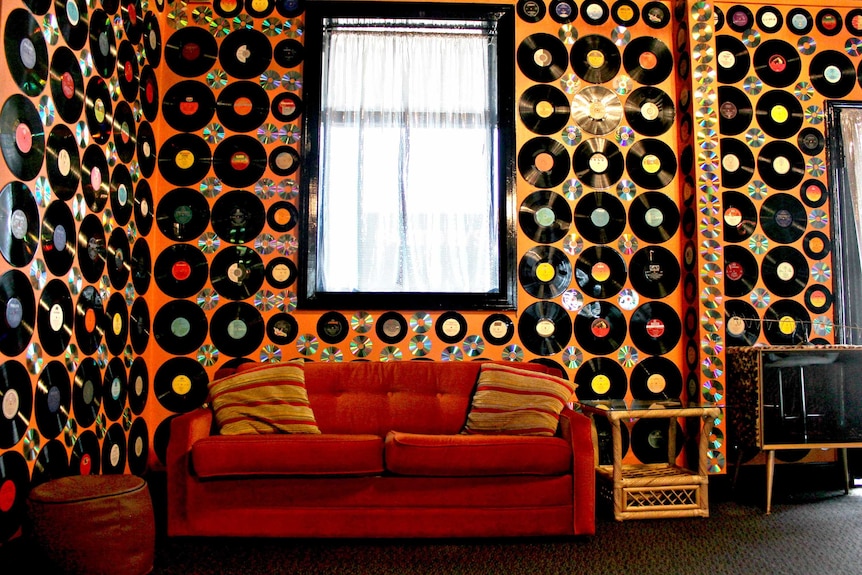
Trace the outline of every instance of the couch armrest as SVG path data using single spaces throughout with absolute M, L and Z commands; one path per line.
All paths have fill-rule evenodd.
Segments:
M 202 407 L 175 417 L 170 422 L 170 433 L 166 454 L 167 500 L 167 529 L 169 535 L 183 535 L 186 531 L 188 500 L 188 484 L 192 480 L 190 454 L 193 443 L 210 435 L 213 417 L 212 411 L 207 407 Z
M 560 432 L 562 437 L 570 442 L 573 454 L 574 534 L 579 535 L 595 535 L 596 477 L 595 469 L 596 463 L 596 457 L 594 450 L 592 419 L 567 407 L 562 410 L 560 418 Z

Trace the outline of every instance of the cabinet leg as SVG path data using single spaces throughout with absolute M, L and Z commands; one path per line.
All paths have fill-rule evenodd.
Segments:
M 766 476 L 766 515 L 770 514 L 771 510 L 771 502 L 774 476 L 775 458 L 775 450 L 768 450 L 767 453 Z
M 840 451 L 842 466 L 844 484 L 844 488 L 845 494 L 849 494 L 851 481 L 849 471 L 848 456 L 848 452 L 847 448 L 841 448 Z

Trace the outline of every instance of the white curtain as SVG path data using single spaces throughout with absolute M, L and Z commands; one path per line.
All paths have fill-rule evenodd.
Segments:
M 323 73 L 321 167 L 319 177 L 318 289 L 333 292 L 430 292 L 481 293 L 498 290 L 498 210 L 494 182 L 492 141 L 495 121 L 490 104 L 494 96 L 489 83 L 489 41 L 486 33 L 438 30 L 418 32 L 351 28 L 331 30 Z
M 841 176 L 840 213 L 842 237 L 840 239 L 841 272 L 845 277 L 836 277 L 837 281 L 842 282 L 846 297 L 836 299 L 844 329 L 839 332 L 847 344 L 862 344 L 862 263 L 862 183 L 862 109 L 842 109 L 840 113 L 841 138 L 844 152 L 843 172 Z

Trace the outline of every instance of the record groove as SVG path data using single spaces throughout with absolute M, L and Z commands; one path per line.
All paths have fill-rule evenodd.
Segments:
M 607 246 L 591 246 L 583 251 L 578 257 L 575 264 L 575 278 L 584 295 L 592 298 L 603 299 L 612 297 L 621 291 L 626 280 L 626 265 L 619 252 Z
M 21 180 L 28 181 L 36 177 L 41 169 L 45 155 L 45 138 L 44 127 L 34 104 L 27 98 L 20 94 L 12 94 L 3 104 L 0 114 L 0 149 L 7 166 L 14 176 Z
M 518 152 L 518 169 L 524 179 L 530 184 L 540 188 L 552 188 L 562 183 L 568 175 L 571 167 L 571 161 L 563 144 L 549 137 L 541 136 L 527 141 Z
M 210 269 L 210 278 L 214 289 L 223 296 L 232 300 L 242 300 L 252 297 L 262 286 L 264 279 L 264 265 L 261 258 L 254 249 L 244 246 L 231 246 L 219 251 L 213 259 Z
M 0 192 L 0 252 L 5 260 L 14 267 L 21 267 L 30 263 L 34 256 L 39 243 L 39 232 L 40 226 L 38 209 L 35 198 L 25 183 L 14 181 L 5 185 Z
M 754 289 L 760 276 L 758 264 L 752 252 L 745 247 L 734 245 L 727 245 L 724 250 L 725 296 L 735 298 L 746 296 Z
M 534 241 L 541 243 L 554 243 L 565 237 L 569 230 L 573 218 L 572 211 L 566 199 L 558 193 L 548 190 L 537 190 L 529 195 L 522 201 L 519 211 L 519 222 L 522 232 Z
M 636 89 L 628 95 L 624 107 L 625 118 L 631 127 L 640 134 L 652 137 L 659 136 L 667 132 L 673 124 L 675 116 L 675 109 L 673 101 L 667 93 L 660 89 L 652 86 L 644 86 Z
M 611 39 L 595 34 L 580 37 L 572 47 L 570 55 L 572 67 L 578 77 L 589 83 L 600 84 L 612 80 L 618 73 L 622 65 L 620 53 L 616 45 Z
M 565 252 L 552 246 L 541 245 L 532 248 L 523 254 L 518 267 L 518 273 L 520 282 L 525 291 L 532 296 L 541 299 L 550 299 L 561 295 L 570 285 L 572 278 L 571 265 Z
M 623 67 L 633 80 L 641 84 L 650 85 L 656 85 L 667 79 L 673 70 L 673 57 L 667 45 L 658 38 L 647 36 L 639 36 L 627 44 L 624 50 L 622 59 Z
M 627 333 L 626 321 L 618 307 L 608 301 L 597 301 L 585 305 L 577 314 L 574 321 L 574 330 L 577 342 L 583 350 L 589 353 L 599 355 L 606 355 L 615 351 L 622 345 Z
M 525 90 L 520 99 L 518 105 L 519 115 L 522 121 L 529 130 L 538 134 L 547 135 L 559 132 L 567 125 L 571 111 L 568 97 L 559 88 L 546 84 L 536 84 Z
M 559 304 L 549 301 L 539 301 L 528 306 L 521 315 L 518 324 L 518 334 L 525 347 L 530 351 L 541 356 L 553 355 L 559 352 L 568 344 L 572 334 L 572 322 L 566 310 Z
M 675 348 L 679 342 L 681 334 L 681 321 L 676 311 L 669 304 L 659 301 L 654 301 L 640 305 L 633 313 L 630 322 L 630 333 L 632 341 L 639 350 L 649 355 L 663 355 Z
M 664 298 L 674 292 L 680 283 L 681 271 L 678 259 L 669 249 L 661 246 L 647 246 L 638 250 L 632 257 L 629 263 L 629 277 L 633 287 L 641 296 L 649 298 Z
M 576 123 L 586 132 L 596 135 L 605 135 L 617 128 L 622 118 L 622 105 L 618 96 L 612 91 L 601 86 L 589 86 L 576 93 L 573 98 L 571 114 Z
M 577 177 L 583 184 L 598 189 L 605 189 L 614 185 L 623 175 L 625 162 L 618 146 L 606 138 L 589 138 L 580 143 L 573 153 L 574 170 Z
M 516 60 L 519 68 L 524 75 L 531 80 L 538 82 L 551 82 L 560 78 L 568 67 L 569 59 L 569 53 L 561 40 L 551 34 L 543 33 L 537 33 L 529 36 L 522 41 L 518 47 L 516 55 Z
M 660 140 L 650 138 L 640 140 L 631 146 L 626 154 L 625 165 L 629 176 L 638 186 L 653 190 L 660 189 L 670 184 L 677 174 L 677 161 L 674 153 L 668 144 Z
M 656 244 L 665 242 L 676 234 L 680 223 L 680 217 L 679 206 L 667 195 L 661 192 L 650 191 L 637 195 L 631 203 L 628 216 L 629 224 L 635 235 L 643 241 Z
M 626 221 L 625 209 L 621 201 L 615 196 L 606 192 L 593 192 L 583 196 L 576 205 L 574 212 L 574 222 L 577 229 L 584 239 L 596 244 L 609 244 L 619 237 L 625 229 Z

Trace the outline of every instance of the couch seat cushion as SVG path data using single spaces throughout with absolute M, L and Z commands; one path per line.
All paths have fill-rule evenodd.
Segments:
M 343 475 L 377 475 L 383 472 L 383 438 L 373 435 L 320 434 L 316 435 L 270 435 L 210 436 L 194 443 L 191 455 L 193 470 L 199 478 L 212 478 L 230 476 L 320 476 Z
M 384 452 L 387 471 L 402 475 L 460 477 L 506 475 L 558 475 L 570 472 L 572 467 L 572 449 L 566 441 L 558 437 L 502 435 L 427 435 L 392 431 L 386 437 Z

